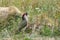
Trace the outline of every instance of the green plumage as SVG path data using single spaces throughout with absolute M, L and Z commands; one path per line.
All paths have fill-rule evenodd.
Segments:
M 21 32 L 22 29 L 27 26 L 27 21 L 25 20 L 23 20 L 19 23 L 18 30 L 16 30 L 16 34 L 19 34 L 17 33 Z
M 26 20 L 22 20 L 22 21 L 19 25 L 19 30 L 20 32 L 22 28 L 26 27 L 27 23 L 27 21 Z

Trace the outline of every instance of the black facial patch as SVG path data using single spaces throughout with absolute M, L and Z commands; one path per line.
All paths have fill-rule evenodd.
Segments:
M 25 20 L 24 16 L 26 15 L 27 17 L 28 13 L 27 12 L 22 15 L 22 20 Z

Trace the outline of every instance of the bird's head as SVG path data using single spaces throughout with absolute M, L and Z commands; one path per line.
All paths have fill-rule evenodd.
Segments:
M 27 12 L 25 13 L 23 13 L 22 18 L 22 20 L 24 20 L 28 21 L 28 18 L 29 16 Z

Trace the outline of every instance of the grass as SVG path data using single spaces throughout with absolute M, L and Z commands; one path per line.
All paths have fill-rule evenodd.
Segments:
M 60 28 L 60 0 L 2 0 L 0 1 L 0 6 L 12 6 L 12 5 L 18 7 L 19 10 L 21 10 L 22 12 L 27 12 L 30 15 L 29 21 L 30 21 L 30 24 L 33 24 L 33 25 L 35 24 L 37 27 L 41 27 L 40 29 L 38 29 L 39 31 L 36 30 L 35 32 L 39 35 L 42 36 L 43 35 L 43 36 L 49 36 L 50 37 L 50 36 L 53 36 L 54 37 L 54 36 L 58 36 L 58 38 L 56 37 L 57 39 L 56 40 L 59 40 L 59 36 L 60 36 L 60 29 L 59 28 Z M 30 33 L 23 32 L 16 35 L 14 35 L 14 33 L 15 31 L 18 27 L 17 27 L 19 23 L 21 21 L 21 17 L 20 16 L 11 16 L 8 18 L 8 20 L 6 20 L 7 22 L 3 23 L 2 21 L 0 25 L 0 34 L 1 35 L 0 38 L 1 40 L 3 40 L 3 38 L 8 38 L 7 40 L 10 38 L 10 40 L 20 40 L 21 39 L 21 40 L 32 40 L 31 38 L 33 38 L 33 36 L 34 36 L 35 39 L 35 34 L 34 33 L 31 34 L 32 36 L 30 39 L 30 36 L 28 34 L 30 34 Z M 42 40 L 44 39 L 44 37 L 42 37 Z M 31 30 L 27 30 L 27 32 Z M 6 25 L 6 23 L 9 23 Z M 37 26 L 39 24 L 39 26 Z M 47 27 L 45 25 L 47 25 Z M 34 35 L 32 35 L 32 34 L 34 34 Z M 40 18 L 38 19 L 38 18 Z M 39 23 L 39 22 L 41 22 Z M 54 40 L 52 39 L 52 40 Z M 42 27 L 41 26 L 42 26 Z M 36 28 L 37 29 L 37 28 Z M 27 34 L 27 35 L 26 35 Z M 28 36 L 27 36 L 28 35 Z M 29 37 L 29 38 L 28 37 Z

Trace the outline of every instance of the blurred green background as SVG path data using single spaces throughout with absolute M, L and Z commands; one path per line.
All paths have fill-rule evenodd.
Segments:
M 37 28 L 35 30 L 36 30 L 34 33 L 31 33 L 32 30 L 29 30 L 29 27 L 28 30 L 25 31 L 23 32 L 22 32 L 17 35 L 16 35 L 14 33 L 16 29 L 18 28 L 18 25 L 21 20 L 21 15 L 14 15 L 14 16 L 9 16 L 7 20 L 4 20 L 4 21 L 0 21 L 0 34 L 1 35 L 0 38 L 1 38 L 1 40 L 3 40 L 3 38 L 5 38 L 5 37 L 9 39 L 9 38 L 12 38 L 10 40 L 20 40 L 21 39 L 21 40 L 32 40 L 31 38 L 28 38 L 28 37 L 31 37 L 29 36 L 27 37 L 27 32 L 29 35 L 30 33 L 33 34 L 37 33 L 37 35 L 41 35 L 41 36 L 49 36 L 50 37 L 50 36 L 60 36 L 60 0 L 0 0 L 0 7 L 16 6 L 21 12 L 27 12 L 31 16 L 29 17 L 29 22 L 30 22 L 30 24 L 32 24 L 33 26 L 30 25 L 30 27 L 34 27 L 35 24 Z M 1 18 L 0 18 L 1 19 Z M 29 33 L 28 33 L 29 32 Z M 20 35 L 20 36 L 19 36 Z

